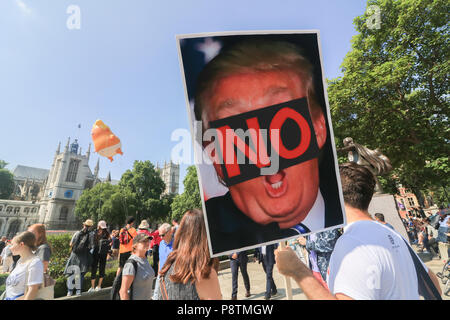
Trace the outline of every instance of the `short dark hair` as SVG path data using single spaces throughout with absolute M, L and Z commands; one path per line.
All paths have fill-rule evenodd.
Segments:
M 135 217 L 131 216 L 129 216 L 128 218 L 127 216 L 126 223 L 126 224 L 130 224 L 134 222 L 135 221 Z
M 358 165 L 355 163 L 346 163 L 339 166 L 344 200 L 347 205 L 359 209 L 363 211 L 367 211 L 375 189 L 376 181 L 374 176 L 370 170 L 365 167 Z
M 194 113 L 196 120 L 201 121 L 203 130 L 207 129 L 208 125 L 204 120 L 203 116 L 203 112 L 207 104 L 207 97 L 214 91 L 214 87 L 218 79 L 234 74 L 245 72 L 284 71 L 288 70 L 296 72 L 302 79 L 306 90 L 309 109 L 312 118 L 315 119 L 323 113 L 322 109 L 317 100 L 314 88 L 313 73 L 313 66 L 305 56 L 302 49 L 296 45 L 292 43 L 284 41 L 264 40 L 254 38 L 236 43 L 229 47 L 224 48 L 214 59 L 209 62 L 201 72 L 197 80 L 194 107 Z
M 380 213 L 375 213 L 374 216 L 379 220 L 383 222 L 385 222 L 385 219 L 384 214 Z

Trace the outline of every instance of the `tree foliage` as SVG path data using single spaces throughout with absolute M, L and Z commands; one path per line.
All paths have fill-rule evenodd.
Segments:
M 193 166 L 189 166 L 187 169 L 187 173 L 183 181 L 184 187 L 184 192 L 181 194 L 175 197 L 171 206 L 172 210 L 172 218 L 177 218 L 180 220 L 181 218 L 187 210 L 195 208 L 202 208 L 202 205 L 196 168 Z
M 170 206 L 173 196 L 161 196 L 165 186 L 159 174 L 150 161 L 135 161 L 132 170 L 127 170 L 122 176 L 118 185 L 112 185 L 109 183 L 104 183 L 96 184 L 91 190 L 85 190 L 77 202 L 75 211 L 80 220 L 91 219 L 95 221 L 103 220 L 107 221 L 110 225 L 117 226 L 123 225 L 127 216 L 135 216 L 139 222 L 144 218 L 150 221 L 162 221 L 170 215 Z
M 366 13 L 353 20 L 358 34 L 352 38 L 352 49 L 346 56 L 341 67 L 344 76 L 329 81 L 328 93 L 335 135 L 340 145 L 345 137 L 352 137 L 355 141 L 372 149 L 378 148 L 390 159 L 394 169 L 391 176 L 404 185 L 413 189 L 425 188 L 438 184 L 448 184 L 449 180 L 448 156 L 450 151 L 449 100 L 449 84 L 448 77 L 450 69 L 449 22 L 450 2 L 443 0 L 405 0 L 401 1 L 387 0 L 369 0 L 368 5 L 377 5 L 381 12 L 381 23 L 379 29 L 369 28 L 367 22 L 371 14 Z
M 128 170 L 123 174 L 119 183 L 120 188 L 133 197 L 136 211 L 139 220 L 144 217 L 148 216 L 151 220 L 155 220 L 161 217 L 161 212 L 162 206 L 161 199 L 161 195 L 165 188 L 165 185 L 158 172 L 150 161 L 135 161 L 132 170 Z
M 5 169 L 0 169 L 0 199 L 9 199 L 11 195 L 14 191 L 14 177 L 12 173 L 9 170 Z
M 4 169 L 9 163 L 5 162 L 5 161 L 0 159 L 0 169 Z

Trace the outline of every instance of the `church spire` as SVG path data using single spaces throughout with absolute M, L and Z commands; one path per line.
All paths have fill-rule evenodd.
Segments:
M 67 153 L 69 151 L 70 137 L 69 136 L 65 149 L 65 151 L 63 152 Z
M 87 162 L 89 162 L 90 155 L 91 143 L 89 143 L 89 145 L 88 150 L 86 154 L 87 158 Z
M 56 154 L 57 156 L 60 152 L 61 142 L 59 142 L 56 152 Z
M 98 178 L 99 168 L 99 157 L 97 160 L 97 163 L 94 169 L 94 175 L 97 179 Z
M 109 170 L 108 175 L 106 179 L 106 182 L 111 182 L 111 174 Z

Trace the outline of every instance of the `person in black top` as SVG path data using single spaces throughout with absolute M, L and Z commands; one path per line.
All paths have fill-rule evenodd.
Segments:
M 106 263 L 107 255 L 111 248 L 110 245 L 111 242 L 109 233 L 107 230 L 107 226 L 105 221 L 102 220 L 98 222 L 98 228 L 91 232 L 90 247 L 91 252 L 92 256 L 91 275 L 91 287 L 88 292 L 96 291 L 100 290 L 102 285 L 103 279 L 105 275 Z M 95 288 L 95 284 L 97 273 L 97 268 L 99 271 L 99 275 L 98 286 Z

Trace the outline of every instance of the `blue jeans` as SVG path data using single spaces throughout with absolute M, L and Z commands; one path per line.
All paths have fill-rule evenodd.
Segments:
M 277 290 L 277 289 L 272 276 L 274 264 L 270 263 L 266 264 L 263 259 L 262 264 L 263 268 L 265 273 L 266 273 L 266 289 L 265 296 L 266 298 L 270 298 L 271 297 L 271 293 L 275 293 Z
M 240 262 L 240 261 L 234 259 L 230 259 L 230 264 L 232 276 L 232 297 L 237 297 L 238 285 L 238 268 L 240 268 L 243 278 L 244 281 L 244 285 L 247 291 L 250 291 L 250 286 L 249 277 L 247 271 L 247 261 Z

